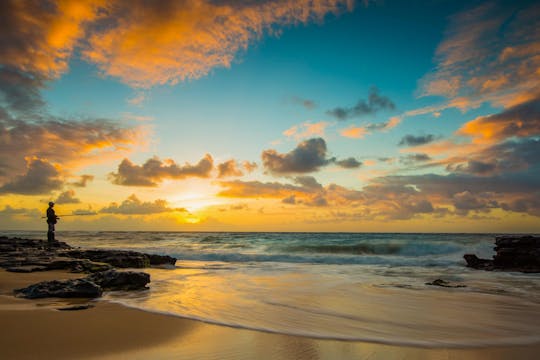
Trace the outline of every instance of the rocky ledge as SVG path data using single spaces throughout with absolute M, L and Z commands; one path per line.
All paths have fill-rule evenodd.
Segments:
M 540 272 L 540 237 L 531 235 L 517 236 L 504 235 L 495 237 L 495 249 L 496 253 L 492 259 L 482 259 L 473 254 L 465 254 L 464 257 L 468 267 L 490 271 L 495 270 L 514 271 L 530 273 L 535 273 Z
M 74 248 L 64 242 L 57 242 L 50 246 L 45 241 L 15 238 L 0 237 L 0 267 L 12 272 L 27 272 L 53 270 L 67 270 L 73 272 L 81 272 L 90 273 L 109 270 L 113 268 L 143 268 L 153 266 L 174 265 L 177 260 L 173 257 L 121 250 L 85 249 Z
M 57 242 L 51 245 L 44 241 L 16 238 L 0 237 L 0 267 L 12 272 L 29 272 L 55 270 L 64 270 L 79 273 L 87 273 L 91 275 L 79 279 L 46 281 L 31 285 L 25 288 L 15 290 L 16 296 L 32 299 L 49 297 L 70 298 L 95 298 L 101 296 L 103 291 L 134 290 L 146 289 L 150 279 L 150 275 L 144 272 L 126 271 L 117 271 L 113 268 L 141 268 L 153 266 L 173 265 L 177 262 L 174 257 L 119 250 L 90 250 L 74 248 L 63 242 Z

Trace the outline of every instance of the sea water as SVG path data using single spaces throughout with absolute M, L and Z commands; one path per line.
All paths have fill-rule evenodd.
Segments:
M 430 347 L 467 347 L 540 343 L 540 274 L 481 271 L 467 268 L 463 259 L 464 253 L 475 253 L 481 257 L 492 258 L 495 234 L 405 234 L 383 233 L 248 233 L 116 232 L 58 232 L 57 238 L 74 246 L 89 248 L 124 249 L 173 256 L 179 259 L 175 265 L 165 269 L 145 269 L 152 278 L 149 291 L 106 293 L 103 299 L 146 310 L 228 326 L 278 333 L 332 339 Z M 439 278 L 464 287 L 444 288 L 425 284 Z M 43 234 L 30 232 L 4 232 L 3 235 L 42 239 Z

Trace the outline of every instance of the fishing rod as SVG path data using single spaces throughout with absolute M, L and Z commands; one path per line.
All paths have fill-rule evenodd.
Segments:
M 60 217 L 77 216 L 84 216 L 97 215 L 97 213 L 85 213 L 81 214 L 75 214 L 59 215 L 55 215 L 60 218 Z M 47 218 L 47 216 L 42 216 L 41 219 Z

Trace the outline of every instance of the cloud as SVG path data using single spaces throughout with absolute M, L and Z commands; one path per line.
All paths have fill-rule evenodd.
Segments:
M 340 134 L 345 137 L 350 138 L 359 139 L 364 137 L 365 135 L 369 134 L 369 131 L 364 127 L 359 127 L 351 126 L 347 128 L 340 131 Z
M 77 181 L 69 183 L 69 185 L 77 187 L 86 187 L 87 183 L 92 181 L 94 180 L 94 176 L 92 175 L 81 175 L 79 181 Z
M 327 153 L 326 142 L 321 138 L 313 138 L 300 142 L 296 148 L 288 153 L 281 154 L 272 149 L 263 151 L 262 156 L 263 164 L 266 169 L 272 173 L 277 174 L 305 173 L 316 171 L 335 160 L 326 158 Z
M 242 166 L 248 173 L 250 173 L 257 169 L 258 166 L 256 162 L 243 161 Z
M 327 114 L 334 117 L 338 120 L 343 121 L 352 118 L 356 118 L 377 113 L 382 110 L 395 110 L 395 105 L 388 97 L 379 95 L 377 87 L 370 88 L 367 101 L 362 99 L 358 101 L 356 105 L 350 108 L 342 107 L 338 107 L 328 111 Z
M 73 215 L 82 216 L 96 215 L 99 214 L 95 211 L 89 206 L 88 209 L 77 209 L 73 211 L 72 212 Z
M 327 126 L 330 125 L 328 122 L 320 121 L 322 122 L 315 123 L 305 122 L 299 125 L 295 125 L 288 129 L 283 132 L 283 136 L 284 135 L 288 137 L 292 137 L 297 140 L 310 137 L 316 136 L 320 137 L 324 136 L 324 133 Z
M 540 140 L 533 138 L 522 139 L 512 140 L 486 147 L 481 150 L 471 154 L 465 159 L 456 158 L 458 159 L 451 158 L 447 160 L 447 170 L 451 172 L 471 174 L 479 176 L 491 176 L 497 174 L 502 174 L 526 170 L 536 165 L 540 164 Z
M 229 67 L 236 56 L 265 34 L 279 34 L 279 29 L 286 26 L 323 20 L 327 14 L 353 10 L 353 0 L 218 1 L 202 0 L 197 2 L 168 0 L 156 2 L 119 0 L 106 2 L 101 0 L 75 1 L 50 0 L 46 1 L 7 1 L 0 4 L 0 31 L 3 35 L 0 50 L 3 65 L 15 68 L 43 79 L 57 78 L 66 71 L 75 49 L 81 49 L 83 59 L 97 65 L 104 74 L 115 77 L 135 87 L 145 87 L 197 78 L 206 75 L 215 67 Z
M 289 204 L 293 205 L 296 204 L 296 199 L 295 195 L 291 195 L 287 197 L 283 199 L 282 198 L 282 203 Z
M 361 127 L 351 126 L 341 131 L 340 134 L 345 137 L 352 138 L 362 138 L 372 132 L 377 131 L 387 131 L 397 126 L 402 120 L 402 117 L 391 117 L 388 121 L 384 122 L 374 123 L 370 123 Z
M 348 169 L 359 168 L 362 164 L 363 163 L 359 161 L 352 157 L 349 157 L 349 158 L 341 160 L 336 160 L 336 162 L 335 163 L 341 167 Z
M 0 57 L 4 66 L 15 68 L 43 79 L 57 78 L 67 70 L 69 59 L 77 42 L 84 34 L 84 24 L 96 20 L 98 5 L 103 1 L 3 1 L 0 5 L 0 32 L 2 36 L 0 51 Z
M 24 173 L 26 166 L 25 157 L 37 157 L 61 164 L 65 168 L 72 168 L 79 167 L 89 162 L 95 163 L 120 156 L 129 152 L 135 144 L 145 143 L 141 136 L 146 133 L 146 129 L 142 127 L 127 127 L 107 119 L 65 119 L 44 114 L 37 116 L 23 116 L 24 120 L 12 117 L 0 108 L 0 181 L 9 179 L 14 175 Z
M 245 181 L 236 180 L 232 181 L 220 182 L 220 186 L 224 189 L 218 193 L 219 196 L 241 198 L 283 198 L 292 194 L 303 195 L 313 193 L 313 189 L 304 186 L 300 186 L 275 182 Z
M 177 164 L 171 159 L 167 159 L 163 161 L 156 157 L 149 159 L 142 165 L 133 164 L 129 159 L 125 159 L 118 165 L 118 172 L 109 174 L 109 177 L 113 184 L 128 186 L 140 186 L 155 187 L 160 182 L 165 179 L 183 179 L 189 177 L 193 177 L 208 178 L 213 168 L 213 160 L 210 154 L 206 154 L 197 164 L 193 165 L 187 163 L 182 166 Z
M 534 194 L 529 194 L 525 197 L 522 197 L 505 202 L 501 203 L 501 208 L 507 211 L 522 213 L 527 213 L 536 216 L 540 217 L 540 192 Z
M 337 13 L 352 9 L 352 1 L 344 0 L 224 1 L 201 0 L 196 2 L 186 1 L 179 2 L 170 0 L 157 2 L 137 1 L 114 2 L 105 7 L 104 18 L 94 26 L 83 51 L 83 58 L 91 63 L 95 63 L 104 74 L 118 78 L 123 82 L 135 87 L 148 87 L 160 84 L 174 84 L 180 81 L 199 78 L 208 74 L 212 69 L 220 67 L 228 68 L 239 53 L 265 34 L 279 33 L 279 28 L 288 25 L 322 20 L 329 13 Z
M 540 10 L 539 4 L 521 2 L 487 2 L 457 14 L 451 17 L 444 41 L 438 47 L 436 53 L 436 68 L 420 81 L 420 96 L 441 95 L 449 98 L 479 96 L 493 100 L 500 96 L 507 98 L 526 93 L 537 87 L 540 74 L 536 71 L 540 65 L 540 60 L 537 55 L 537 50 L 540 43 L 540 20 L 537 15 Z
M 37 218 L 41 213 L 36 209 L 19 208 L 15 208 L 9 205 L 6 205 L 4 209 L 0 210 L 0 215 L 3 217 L 9 217 L 9 218 L 17 216 L 24 216 Z
M 43 80 L 38 77 L 33 76 L 20 71 L 15 68 L 3 65 L 0 69 L 0 103 L 6 110 L 23 113 L 30 113 L 34 112 L 38 109 L 42 108 L 45 103 L 42 99 L 40 93 L 40 89 L 43 85 Z
M 427 144 L 434 141 L 436 138 L 436 136 L 432 134 L 428 134 L 426 135 L 415 136 L 413 135 L 405 135 L 400 141 L 398 145 L 403 146 L 403 145 L 408 146 L 417 146 Z
M 285 204 L 297 206 L 330 206 L 337 211 L 344 211 L 348 213 L 353 210 L 357 214 L 363 214 L 364 219 L 385 221 L 402 220 L 426 216 L 437 218 L 448 216 L 472 216 L 489 213 L 493 210 L 520 212 L 535 216 L 540 216 L 540 165 L 525 173 L 505 174 L 488 177 L 474 176 L 470 174 L 454 173 L 446 175 L 428 174 L 404 176 L 383 176 L 371 179 L 361 190 L 350 189 L 336 184 L 322 185 L 311 176 L 300 176 L 292 179 L 293 184 L 280 182 L 236 181 L 219 183 L 223 190 L 217 195 L 235 198 L 260 198 L 275 199 Z
M 400 157 L 400 162 L 404 164 L 414 164 L 416 163 L 429 161 L 432 159 L 427 154 L 419 153 L 415 154 L 411 154 L 404 156 Z
M 312 110 L 316 108 L 318 106 L 317 105 L 313 100 L 301 98 L 301 97 L 294 96 L 291 98 L 291 102 L 302 106 L 306 109 L 308 110 Z
M 488 209 L 495 208 L 499 207 L 498 202 L 489 198 L 491 194 L 482 193 L 481 195 L 475 195 L 468 191 L 462 191 L 464 192 L 457 193 L 452 196 L 453 204 L 458 214 L 463 215 L 468 215 L 469 211 L 474 210 L 487 212 Z
M 323 188 L 322 186 L 314 177 L 310 176 L 299 176 L 294 178 L 294 182 L 300 185 L 305 189 L 314 190 L 320 190 Z
M 386 131 L 391 129 L 395 127 L 401 122 L 401 118 L 399 117 L 391 117 L 388 121 L 384 122 L 374 123 L 366 125 L 366 129 L 369 131 Z
M 276 182 L 271 183 L 234 181 L 219 183 L 224 189 L 218 194 L 221 196 L 239 198 L 269 198 L 278 199 L 283 203 L 290 205 L 314 207 L 353 208 L 365 214 L 370 214 L 370 219 L 408 219 L 419 214 L 435 214 L 443 211 L 435 207 L 424 195 L 410 186 L 374 184 L 361 190 L 350 189 L 334 184 L 323 186 L 317 182 L 313 177 L 294 177 L 295 185 Z
M 217 176 L 218 178 L 229 177 L 242 176 L 243 172 L 238 168 L 238 166 L 237 162 L 233 159 L 232 159 L 217 165 L 218 174 Z
M 165 200 L 158 199 L 153 202 L 144 202 L 138 199 L 136 195 L 133 194 L 121 203 L 122 204 L 112 203 L 106 207 L 103 208 L 98 212 L 103 213 L 116 214 L 139 215 L 155 214 L 169 212 L 186 212 L 187 210 L 183 208 L 171 208 Z
M 512 137 L 524 137 L 540 135 L 540 96 L 525 102 L 508 108 L 497 114 L 486 116 L 482 116 L 466 123 L 458 130 L 457 134 L 472 137 L 475 142 L 492 142 L 506 139 Z
M 58 190 L 62 187 L 64 182 L 61 173 L 60 167 L 52 164 L 47 160 L 34 157 L 35 158 L 26 158 L 27 165 L 27 169 L 25 174 L 14 177 L 11 181 L 7 182 L 2 186 L 0 188 L 0 193 L 5 193 L 29 195 L 47 194 L 54 190 Z
M 66 191 L 61 193 L 58 197 L 54 202 L 57 204 L 72 204 L 81 203 L 80 199 L 76 198 L 75 196 L 75 192 L 72 190 L 68 190 Z

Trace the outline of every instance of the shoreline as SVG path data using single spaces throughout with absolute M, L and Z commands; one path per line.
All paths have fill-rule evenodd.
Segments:
M 138 359 L 167 359 L 184 358 L 211 359 L 219 358 L 226 359 L 352 359 L 361 358 L 390 359 L 431 359 L 446 358 L 473 359 L 532 359 L 540 352 L 540 344 L 475 348 L 431 348 L 400 346 L 352 341 L 321 339 L 256 331 L 220 325 L 132 308 L 105 300 L 89 301 L 94 306 L 86 310 L 72 311 L 57 311 L 58 307 L 89 302 L 84 299 L 50 299 L 30 300 L 13 297 L 13 289 L 44 280 L 76 278 L 83 276 L 62 271 L 37 272 L 25 274 L 15 273 L 0 270 L 0 319 L 2 326 L 0 333 L 0 357 L 8 359 L 68 359 L 72 358 L 87 359 L 117 359 L 121 358 Z

